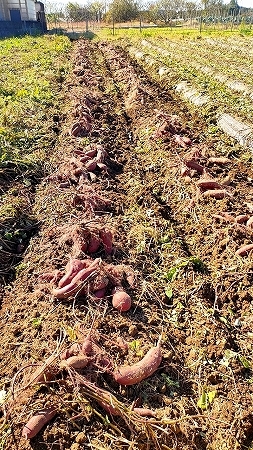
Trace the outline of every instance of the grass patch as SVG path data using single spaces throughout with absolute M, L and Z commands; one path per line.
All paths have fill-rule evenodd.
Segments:
M 71 44 L 67 37 L 51 35 L 35 37 L 29 36 L 7 39 L 0 41 L 0 195 L 0 261 L 0 275 L 7 281 L 6 274 L 11 274 L 15 265 L 20 259 L 22 253 L 37 228 L 36 221 L 32 213 L 32 208 L 35 186 L 48 170 L 48 162 L 55 146 L 60 128 L 61 114 L 61 85 L 69 71 L 70 63 L 67 57 Z

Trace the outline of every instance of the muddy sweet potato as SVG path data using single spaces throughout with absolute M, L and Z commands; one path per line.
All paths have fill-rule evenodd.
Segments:
M 253 250 L 253 244 L 248 244 L 246 245 L 245 245 L 239 248 L 235 253 L 235 255 L 240 256 L 244 256 L 249 255 L 247 254 Z
M 244 214 L 245 215 L 240 215 L 236 216 L 235 221 L 237 223 L 241 224 L 247 222 L 249 220 L 249 216 Z
M 85 168 L 90 172 L 93 172 L 96 168 L 97 164 L 96 160 L 93 159 L 89 161 L 85 164 Z
M 213 180 L 210 180 L 204 179 L 196 182 L 196 185 L 203 190 L 213 190 L 220 189 L 222 187 L 217 181 Z
M 104 247 L 105 252 L 110 255 L 112 252 L 112 235 L 111 231 L 107 228 L 104 228 L 100 230 L 99 234 Z
M 90 360 L 89 358 L 82 353 L 80 353 L 76 355 L 70 357 L 65 360 L 62 360 L 59 366 L 60 366 L 61 369 L 65 368 L 80 369 L 81 369 L 87 366 Z
M 232 161 L 229 161 L 231 160 L 225 157 L 211 157 L 207 160 L 211 163 L 217 164 L 220 165 L 224 165 Z
M 253 229 L 253 216 L 251 216 L 247 221 L 246 226 L 251 229 Z
M 22 432 L 22 436 L 26 439 L 30 439 L 36 436 L 39 432 L 50 420 L 54 418 L 57 413 L 56 407 L 52 407 L 44 410 L 38 411 L 34 416 L 30 418 L 26 425 L 24 427 Z
M 60 355 L 60 359 L 62 360 L 66 360 L 71 357 L 74 356 L 76 356 L 79 352 L 80 354 L 81 348 L 80 344 L 76 343 L 75 343 L 70 346 L 70 347 L 63 351 Z
M 162 355 L 161 351 L 160 342 L 157 346 L 150 349 L 141 361 L 131 366 L 130 365 L 126 366 L 121 366 L 116 369 L 113 373 L 113 378 L 114 376 L 115 381 L 122 385 L 133 385 L 138 383 L 152 375 L 156 371 L 160 365 L 162 360 Z
M 200 173 L 202 174 L 204 171 L 204 167 L 195 161 L 196 160 L 190 159 L 192 160 L 185 160 L 185 165 L 189 168 L 195 170 Z
M 121 312 L 125 312 L 129 310 L 131 307 L 132 301 L 130 296 L 121 288 L 120 289 L 114 288 L 113 292 L 112 303 L 113 307 L 117 309 L 117 310 Z
M 202 195 L 205 197 L 209 198 L 222 199 L 226 197 L 231 196 L 227 191 L 218 189 L 216 190 L 209 190 L 205 191 Z
M 93 253 L 97 252 L 100 246 L 101 242 L 100 238 L 95 234 L 91 234 L 88 245 L 87 249 L 88 253 Z

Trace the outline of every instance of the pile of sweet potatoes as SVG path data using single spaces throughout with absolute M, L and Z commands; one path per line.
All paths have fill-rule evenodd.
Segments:
M 72 380 L 76 380 L 80 386 L 86 386 L 86 394 L 97 401 L 100 406 L 108 413 L 113 416 L 120 416 L 126 418 L 123 412 L 126 406 L 122 404 L 109 392 L 101 388 L 82 375 L 85 371 L 99 370 L 106 373 L 111 376 L 114 381 L 124 386 L 134 385 L 151 376 L 160 366 L 162 359 L 161 345 L 159 340 L 157 345 L 151 348 L 142 359 L 131 365 L 125 365 L 119 366 L 115 365 L 110 357 L 99 345 L 93 333 L 89 333 L 86 337 L 73 344 L 60 353 L 59 358 L 50 358 L 43 364 L 36 371 L 31 377 L 29 385 L 32 383 L 44 383 L 50 380 L 54 380 L 57 374 L 63 371 Z M 57 414 L 58 410 L 56 405 L 52 405 L 43 410 L 39 411 L 29 419 L 22 432 L 22 436 L 27 439 L 31 439 Z M 129 414 L 134 413 L 135 420 L 139 420 L 139 417 L 155 417 L 155 412 L 149 409 L 132 407 L 127 409 Z M 127 347 L 127 343 L 125 343 L 125 348 Z
M 98 175 L 103 172 L 108 174 L 108 169 L 109 157 L 103 146 L 99 144 L 90 144 L 83 148 L 78 146 L 74 150 L 74 155 L 70 159 L 66 159 L 60 166 L 57 172 L 51 175 L 47 179 L 50 181 L 57 182 L 60 188 L 66 188 L 73 185 L 75 186 L 82 185 L 91 181 L 96 181 Z
M 87 258 L 82 260 L 74 258 L 71 258 L 67 265 L 64 273 L 60 270 L 44 273 L 39 276 L 39 282 L 44 280 L 58 285 L 52 289 L 53 296 L 59 299 L 67 299 L 79 296 L 89 296 L 93 301 L 98 301 L 112 296 L 112 306 L 121 312 L 128 311 L 131 307 L 131 297 L 128 295 L 123 286 L 134 287 L 134 275 L 131 269 L 122 265 L 114 265 L 103 262 L 100 257 L 94 260 Z

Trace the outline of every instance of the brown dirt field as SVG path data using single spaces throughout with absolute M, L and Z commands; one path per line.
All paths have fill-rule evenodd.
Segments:
M 244 257 L 234 254 L 241 246 L 252 242 L 252 227 L 222 219 L 222 213 L 229 212 L 234 218 L 241 214 L 253 215 L 252 194 L 252 169 L 245 159 L 248 153 L 220 134 L 209 134 L 207 124 L 196 112 L 192 111 L 164 86 L 157 84 L 116 44 L 80 40 L 74 44 L 72 57 L 73 71 L 64 87 L 66 100 L 65 119 L 57 150 L 51 158 L 56 171 L 41 183 L 36 191 L 33 213 L 41 224 L 40 230 L 31 240 L 23 258 L 23 267 L 14 283 L 5 290 L 2 300 L 1 320 L 2 342 L 0 353 L 2 384 L 12 393 L 2 413 L 3 449 L 61 450 L 102 449 L 182 449 L 189 450 L 250 449 L 253 441 L 252 392 L 252 265 L 251 252 Z M 86 258 L 80 238 L 73 238 L 73 229 L 94 231 L 94 227 L 109 227 L 113 233 L 113 252 L 108 256 L 102 246 L 91 257 L 101 258 L 99 274 L 107 279 L 105 298 L 97 302 L 91 292 L 96 279 L 86 283 L 86 294 L 73 295 L 66 299 L 56 299 L 52 293 L 59 280 L 42 279 L 40 275 L 57 270 L 63 271 L 71 257 Z M 120 386 L 112 377 L 113 370 L 120 365 L 137 363 L 160 339 L 163 358 L 160 366 L 151 376 L 132 386 Z M 59 354 L 74 342 L 82 342 L 91 330 L 96 342 L 96 354 L 83 369 L 60 368 Z M 81 163 L 81 171 L 74 172 L 78 151 L 88 144 L 102 144 L 106 150 L 108 171 L 95 170 L 96 179 L 86 178 L 87 172 Z M 121 313 L 112 307 L 111 292 L 114 282 L 111 265 L 126 267 L 122 283 L 133 302 L 130 311 Z M 53 405 L 57 410 L 56 417 L 31 440 L 25 440 L 21 435 L 23 426 L 36 411 Z M 219 200 L 204 196 L 197 184 L 204 179 L 214 179 L 221 184 L 227 195 Z M 52 380 L 33 381 L 32 373 L 53 354 L 55 358 L 50 365 Z M 150 408 L 156 413 L 156 418 L 142 418 L 130 409 L 136 406 Z M 91 130 L 86 132 L 83 124 L 76 137 L 70 134 L 75 123 L 88 124 L 84 119 L 88 113 L 91 117 Z M 231 160 L 223 166 L 210 162 L 208 158 L 222 155 Z M 204 167 L 203 174 L 189 167 L 190 160 Z M 130 283 L 127 277 L 129 269 L 135 272 L 135 284 Z M 177 135 L 190 138 L 192 143 L 182 144 Z M 129 343 L 128 351 L 119 344 L 119 337 Z M 113 405 L 119 415 L 111 415 L 107 410 Z M 112 397 L 108 400 L 98 388 L 106 390 Z M 104 366 L 103 357 L 110 360 L 109 366 Z M 202 409 L 199 401 L 202 395 Z

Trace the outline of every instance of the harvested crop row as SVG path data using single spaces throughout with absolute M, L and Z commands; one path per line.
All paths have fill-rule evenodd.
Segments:
M 194 363 L 193 371 L 197 375 L 200 365 L 204 378 L 222 381 L 219 373 L 223 371 L 222 355 L 235 351 L 231 366 L 240 373 L 245 373 L 244 381 L 237 380 L 245 394 L 248 388 L 245 367 L 250 365 L 251 358 L 248 349 L 247 334 L 249 315 L 248 307 L 252 292 L 245 293 L 242 285 L 249 285 L 251 277 L 250 258 L 244 262 L 235 258 L 235 252 L 245 240 L 252 240 L 251 231 L 237 228 L 217 228 L 213 226 L 212 212 L 231 210 L 235 215 L 250 212 L 252 189 L 250 184 L 251 172 L 245 165 L 232 157 L 232 161 L 228 163 L 229 145 L 222 161 L 211 140 L 203 142 L 191 134 L 190 130 L 177 123 L 178 128 L 171 128 L 171 115 L 162 113 L 154 118 L 153 110 L 146 108 L 150 98 L 146 93 L 142 118 L 136 116 L 131 112 L 133 127 L 136 131 L 136 148 L 134 157 L 142 178 L 142 190 L 135 191 L 137 204 L 143 198 L 141 205 L 149 211 L 153 211 L 153 218 L 157 221 L 162 209 L 167 206 L 169 213 L 167 217 L 173 230 L 162 242 L 163 251 L 158 247 L 158 242 L 153 244 L 160 254 L 157 268 L 166 263 L 171 269 L 166 273 L 169 281 L 168 294 L 174 314 L 165 315 L 173 327 L 173 333 L 179 333 L 183 346 L 205 343 L 205 354 L 212 359 L 213 368 L 210 375 L 210 366 L 206 372 L 200 361 Z M 185 148 L 188 144 L 182 146 L 173 134 L 189 138 L 203 155 L 199 162 L 211 175 L 213 179 L 217 178 L 231 185 L 234 190 L 234 197 L 217 201 L 203 200 L 195 207 L 188 209 L 192 190 L 188 180 L 182 185 L 179 175 L 180 167 L 184 160 Z M 115 79 L 119 84 L 126 100 L 131 94 L 131 84 L 123 83 L 118 75 L 126 69 L 130 73 L 130 63 L 124 61 L 125 53 L 106 48 Z M 148 80 L 144 72 L 135 66 L 138 76 L 139 91 L 135 90 L 134 94 L 136 99 L 144 92 L 142 82 Z M 199 267 L 201 273 L 201 260 L 211 271 L 209 276 L 202 265 L 203 272 L 200 276 L 191 274 L 191 261 L 195 261 L 195 271 Z M 182 249 L 176 262 L 171 256 L 175 253 L 175 240 L 179 236 L 182 243 Z M 230 405 L 230 389 L 227 390 L 227 401 L 215 402 L 213 412 L 222 405 L 226 408 L 225 404 Z M 247 318 L 245 322 L 232 320 L 229 309 L 236 315 L 246 314 Z M 185 360 L 185 365 L 191 364 L 192 358 L 198 358 L 194 349 Z M 218 433 L 212 445 L 216 447 L 223 438 Z M 234 277 L 238 276 L 242 283 L 241 288 L 233 284 Z M 192 321 L 195 325 L 191 330 L 191 337 L 187 337 L 188 324 Z M 164 142 L 163 147 L 156 139 L 157 129 Z M 199 171 L 192 172 L 193 180 L 199 179 Z M 159 201 L 160 209 L 156 208 L 151 196 Z M 209 316 L 210 305 L 214 305 L 214 316 Z M 199 319 L 203 325 L 202 332 L 196 325 Z M 221 326 L 220 315 L 225 318 L 225 327 Z M 234 407 L 238 412 L 240 403 L 240 399 Z M 214 345 L 218 337 L 223 344 Z M 230 437 L 230 445 L 238 439 Z M 244 430 L 241 435 L 242 443 L 245 436 Z M 151 199 L 145 186 L 150 188 Z M 233 265 L 230 270 L 232 254 L 233 254 Z M 217 303 L 219 312 L 215 312 Z M 222 383 L 222 392 L 226 389 Z M 166 244 L 170 248 L 166 252 Z M 184 349 L 182 355 L 188 352 Z M 172 113 L 176 112 L 175 105 Z M 237 322 L 242 328 L 238 329 Z
M 218 157 L 213 139 L 206 140 L 206 128 L 199 118 L 195 119 L 165 91 L 155 84 L 117 46 L 89 44 L 85 41 L 77 44 L 76 60 L 83 79 L 72 78 L 68 87 L 75 96 L 73 106 L 92 88 L 96 101 L 92 110 L 93 126 L 89 139 L 104 146 L 110 157 L 109 175 L 98 172 L 97 180 L 91 185 L 100 196 L 112 201 L 111 218 L 106 211 L 99 211 L 99 226 L 113 224 L 115 253 L 106 256 L 102 244 L 99 251 L 106 264 L 130 264 L 137 275 L 137 285 L 133 292 L 133 308 L 127 313 L 117 313 L 105 302 L 93 307 L 88 298 L 77 298 L 74 302 L 52 299 L 52 282 L 38 283 L 38 276 L 45 271 L 64 270 L 72 253 L 74 241 L 78 244 L 72 222 L 82 230 L 90 230 L 85 205 L 74 206 L 72 201 L 81 177 L 71 180 L 67 187 L 59 187 L 57 180 L 44 185 L 41 190 L 45 195 L 36 202 L 37 211 L 44 223 L 39 240 L 34 240 L 24 263 L 30 262 L 15 287 L 15 302 L 8 311 L 8 325 L 3 327 L 3 335 L 15 331 L 12 337 L 13 346 L 22 341 L 22 346 L 16 346 L 15 363 L 22 367 L 24 358 L 30 363 L 36 354 L 37 365 L 44 363 L 59 343 L 58 352 L 74 361 L 62 362 L 54 383 L 34 392 L 34 382 L 25 393 L 29 399 L 26 411 L 16 405 L 19 423 L 26 424 L 28 407 L 32 418 L 40 410 L 57 404 L 58 412 L 54 419 L 33 441 L 35 446 L 43 439 L 48 447 L 58 439 L 64 448 L 70 447 L 73 442 L 102 447 L 144 449 L 155 434 L 154 449 L 158 440 L 169 447 L 175 445 L 175 435 L 178 448 L 205 448 L 207 440 L 215 449 L 226 439 L 231 447 L 236 444 L 239 449 L 246 441 L 251 426 L 246 417 L 250 393 L 245 372 L 250 350 L 245 347 L 249 314 L 240 319 L 240 329 L 233 323 L 229 311 L 232 307 L 236 317 L 249 308 L 251 297 L 244 297 L 234 280 L 234 272 L 224 270 L 223 265 L 231 262 L 231 256 L 223 251 L 217 252 L 215 237 L 232 231 L 221 222 L 214 224 L 212 215 L 217 211 L 217 201 L 202 198 L 194 209 L 187 208 L 202 173 L 190 173 L 188 183 L 181 176 L 181 167 L 193 145 L 202 153 L 198 165 L 208 168 L 215 180 L 230 175 L 236 188 L 238 181 L 244 194 L 248 190 L 244 178 L 237 180 L 236 173 L 246 174 L 245 168 L 232 158 L 228 166 L 210 159 Z M 72 155 L 84 138 L 87 146 L 87 137 L 74 137 L 69 132 L 77 116 L 69 118 L 62 141 L 62 155 Z M 85 341 L 85 348 L 98 366 L 79 357 L 79 345 L 91 329 L 97 339 L 95 346 Z M 124 383 L 138 379 L 138 384 L 122 387 L 103 369 L 107 354 L 113 362 L 116 378 L 124 376 Z M 156 416 L 157 423 L 152 424 L 131 413 L 136 408 L 143 408 Z M 235 258 L 236 270 L 243 268 L 243 278 L 238 278 L 243 284 L 248 276 L 249 259 Z M 215 393 L 213 401 L 206 404 L 207 410 L 199 406 L 199 399 L 204 397 L 205 391 Z M 10 365 L 3 368 L 3 375 L 7 382 L 16 370 Z M 231 429 L 232 418 L 243 411 L 240 427 Z M 233 217 L 242 212 L 238 198 L 233 196 Z M 19 372 L 14 385 L 15 390 L 22 385 L 24 372 Z M 162 362 L 155 346 L 159 333 L 161 338 Z M 19 312 L 24 316 L 22 328 L 9 323 L 18 320 Z M 218 201 L 222 212 L 230 202 L 229 198 Z M 37 313 L 32 322 L 27 310 L 29 305 Z M 24 369 L 26 377 L 34 375 L 35 367 Z M 244 399 L 234 395 L 235 381 Z M 19 437 L 21 431 L 14 414 L 15 432 Z M 155 356 L 147 371 L 146 357 Z M 142 379 L 144 359 L 145 374 L 153 378 Z M 80 337 L 76 321 L 81 322 L 82 328 Z M 231 159 L 230 148 L 223 157 Z M 55 283 L 60 282 L 55 271 Z M 238 244 L 244 238 L 238 235 Z M 62 343 L 60 329 L 65 337 Z M 22 440 L 20 448 L 27 446 Z M 76 364 L 86 366 L 78 369 Z

